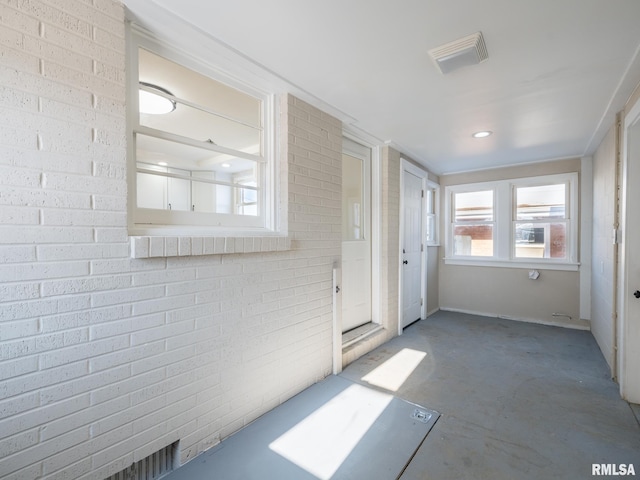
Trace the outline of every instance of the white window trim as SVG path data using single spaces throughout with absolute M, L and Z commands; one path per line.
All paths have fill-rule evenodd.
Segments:
M 482 183 L 468 184 L 451 187 L 446 187 L 447 196 L 445 201 L 447 205 L 447 213 L 449 213 L 446 219 L 447 225 L 446 232 L 448 257 L 460 260 L 469 260 L 473 262 L 498 258 L 499 244 L 501 240 L 497 235 L 498 218 L 504 213 L 497 205 L 501 194 L 493 182 L 489 183 Z M 491 226 L 493 234 L 493 252 L 491 256 L 454 255 L 454 237 L 452 231 L 455 225 L 455 215 L 454 211 L 455 207 L 455 203 L 453 200 L 454 195 L 458 193 L 491 191 L 493 195 L 493 221 L 486 221 L 468 222 L 471 223 Z
M 445 187 L 445 264 L 452 265 L 484 266 L 491 267 L 522 268 L 538 268 L 552 270 L 564 270 L 575 271 L 579 270 L 578 249 L 579 216 L 578 207 L 579 198 L 578 185 L 578 173 L 559 174 L 468 184 L 454 185 Z M 515 258 L 513 243 L 513 225 L 515 218 L 515 210 L 513 206 L 516 187 L 565 183 L 568 185 L 566 209 L 568 215 L 567 244 L 567 259 L 547 259 Z M 453 229 L 454 208 L 453 194 L 481 190 L 494 190 L 494 257 L 483 257 L 453 255 Z
M 436 247 L 440 246 L 440 185 L 433 181 L 427 179 L 426 184 L 427 189 L 433 190 L 433 214 L 427 212 L 425 207 L 425 223 L 430 215 L 434 218 L 433 224 L 434 232 L 433 239 L 427 239 L 426 245 L 429 247 Z
M 238 89 L 262 99 L 265 112 L 264 139 L 264 155 L 266 159 L 263 186 L 263 198 L 264 214 L 258 224 L 250 225 L 234 222 L 233 215 L 229 217 L 230 221 L 228 225 L 202 224 L 186 221 L 191 212 L 173 212 L 179 221 L 188 224 L 179 225 L 147 224 L 135 223 L 136 201 L 136 167 L 133 128 L 137 123 L 137 112 L 132 108 L 128 109 L 127 116 L 129 197 L 128 202 L 128 227 L 134 256 L 134 244 L 138 245 L 142 238 L 163 237 L 170 239 L 176 237 L 191 237 L 197 242 L 198 238 L 211 236 L 235 239 L 247 237 L 281 237 L 286 235 L 286 221 L 281 221 L 286 215 L 286 206 L 281 205 L 281 198 L 279 194 L 279 159 L 275 134 L 279 115 L 275 95 L 246 84 L 218 70 L 206 59 L 194 57 L 183 51 L 169 46 L 171 43 L 148 33 L 140 27 L 128 24 L 127 30 L 128 60 L 127 105 L 137 105 L 138 88 L 137 73 L 137 51 L 140 46 L 162 56 Z M 282 243 L 275 243 L 277 248 L 270 248 L 262 246 L 266 251 L 282 249 Z M 269 246 L 273 242 L 263 242 Z M 138 248 L 138 252 L 145 250 Z

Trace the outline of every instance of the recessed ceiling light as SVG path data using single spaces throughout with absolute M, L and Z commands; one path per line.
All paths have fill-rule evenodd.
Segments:
M 489 136 L 494 132 L 488 131 L 481 131 L 474 133 L 472 136 L 475 138 L 484 138 Z
M 162 162 L 158 162 L 158 165 L 161 166 L 166 166 L 169 164 L 166 162 L 160 161 Z
M 176 102 L 162 95 L 163 94 L 173 96 L 172 93 L 165 89 L 156 85 L 144 82 L 140 82 L 141 88 L 139 91 L 139 109 L 140 113 L 149 114 L 166 114 L 175 110 L 176 106 Z
M 224 163 L 223 163 L 220 165 L 224 168 L 228 168 L 231 167 L 231 164 L 226 162 Z

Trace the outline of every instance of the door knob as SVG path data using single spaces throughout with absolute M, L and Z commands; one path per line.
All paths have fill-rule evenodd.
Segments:
M 640 290 L 636 290 L 633 295 L 636 297 L 634 298 L 640 298 Z
M 409 261 L 405 260 L 404 259 L 403 264 L 407 265 L 405 264 L 408 264 L 408 262 Z M 640 292 L 638 292 L 639 294 L 640 297 Z

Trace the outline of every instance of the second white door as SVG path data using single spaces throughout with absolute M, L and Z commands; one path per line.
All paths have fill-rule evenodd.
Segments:
M 422 236 L 423 201 L 422 196 L 423 186 L 422 188 L 423 179 L 403 169 L 403 228 L 401 233 L 402 249 L 401 261 L 402 265 L 402 308 L 401 329 L 421 318 L 422 310 L 422 271 L 423 267 Z
M 622 397 L 632 403 L 640 403 L 640 376 L 638 372 L 640 368 L 640 257 L 637 246 L 640 235 L 640 218 L 636 208 L 640 201 L 640 191 L 637 187 L 640 182 L 640 102 L 638 102 L 627 115 L 625 121 L 625 166 L 623 173 L 624 191 L 626 195 L 623 199 L 623 232 L 620 295 L 621 316 L 619 325 L 620 353 L 620 384 Z

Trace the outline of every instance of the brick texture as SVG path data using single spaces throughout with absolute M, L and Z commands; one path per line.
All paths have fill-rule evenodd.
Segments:
M 330 373 L 332 342 L 332 267 L 340 260 L 341 122 L 290 95 L 282 97 L 282 188 L 288 208 L 288 239 L 234 239 L 229 245 L 208 239 L 130 239 L 127 233 L 124 9 L 121 3 L 109 0 L 6 0 L 0 6 L 0 97 L 3 113 L 0 117 L 0 478 L 76 478 L 100 480 L 178 439 L 181 463 L 187 461 L 282 402 Z

